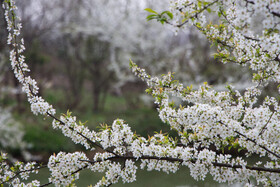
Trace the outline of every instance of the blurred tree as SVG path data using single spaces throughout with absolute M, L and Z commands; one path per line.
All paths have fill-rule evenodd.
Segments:
M 70 98 L 69 102 L 67 107 L 71 109 L 77 107 L 81 100 L 83 89 L 86 71 L 86 69 L 82 63 L 78 58 L 79 49 L 81 44 L 80 42 L 81 38 L 81 35 L 75 37 L 68 34 L 66 34 L 62 36 L 62 41 L 60 45 L 59 56 L 60 59 L 63 64 L 65 72 L 65 76 L 68 81 L 67 87 L 65 88 L 71 90 L 65 92 L 68 98 Z
M 97 112 L 98 111 L 103 108 L 106 96 L 108 92 L 110 87 L 112 87 L 114 80 L 114 72 L 108 70 L 110 51 L 109 52 L 110 45 L 108 42 L 97 40 L 99 39 L 93 36 L 88 36 L 79 42 L 85 44 L 79 48 L 79 53 L 77 53 L 77 57 L 83 64 L 86 68 L 88 72 L 88 78 L 91 83 L 93 102 L 93 111 Z
M 36 77 L 40 76 L 41 82 L 40 80 L 39 84 L 50 78 L 48 68 L 40 68 L 44 63 L 48 61 L 44 53 L 47 53 L 46 47 L 49 42 L 49 36 L 53 34 L 55 30 L 56 23 L 61 23 L 61 18 L 62 20 L 64 13 L 68 11 L 65 9 L 60 9 L 60 11 L 56 11 L 55 6 L 59 4 L 58 1 L 46 2 L 42 0 L 30 1 L 26 0 L 18 1 L 18 14 L 22 17 L 21 21 L 25 26 L 22 32 L 25 43 L 27 49 L 25 53 L 28 60 L 32 69 L 39 69 L 41 73 L 34 76 Z M 1 28 L 0 33 L 0 59 L 2 66 L 0 70 L 0 74 L 4 77 L 1 84 L 5 85 L 6 91 L 0 96 L 2 96 L 1 100 L 5 103 L 8 103 L 12 96 L 16 98 L 16 106 L 17 110 L 24 110 L 24 107 L 22 107 L 22 92 L 20 87 L 18 83 L 12 74 L 6 70 L 10 69 L 8 61 L 9 56 L 7 46 L 3 44 L 5 44 L 6 30 Z M 0 27 L 4 28 L 6 27 L 4 19 L 4 15 L 5 14 L 1 13 L 0 20 Z M 0 10 L 2 13 L 3 9 Z M 45 79 L 43 78 L 45 75 Z
M 15 120 L 7 109 L 3 109 L 1 105 L 0 106 L 0 150 L 5 152 L 10 153 L 10 156 L 18 157 L 22 157 L 26 160 L 30 160 L 31 159 L 31 155 L 27 151 L 28 145 L 30 148 L 30 144 L 29 146 L 28 143 L 23 140 L 24 134 L 24 132 L 22 124 Z
M 148 72 L 157 75 L 167 71 L 176 72 L 175 76 L 184 83 L 200 83 L 206 80 L 214 85 L 223 85 L 227 82 L 243 82 L 236 87 L 241 86 L 248 77 L 248 72 L 234 66 L 226 67 L 218 65 L 219 72 L 225 72 L 222 74 L 216 71 L 217 66 L 213 66 L 210 62 L 217 61 L 211 55 L 215 49 L 210 48 L 206 39 L 201 36 L 194 28 L 187 29 L 174 35 L 174 28 L 162 29 L 162 25 L 156 25 L 146 21 L 143 17 L 146 14 L 142 10 L 147 7 L 162 9 L 166 8 L 167 0 L 159 1 L 154 1 L 144 0 L 140 2 L 128 0 L 102 1 L 94 0 L 70 0 L 66 2 L 55 0 L 48 2 L 41 0 L 23 0 L 19 2 L 19 13 L 25 26 L 23 32 L 27 47 L 27 57 L 36 55 L 36 59 L 31 61 L 30 66 L 34 69 L 41 66 L 38 62 L 42 60 L 40 56 L 44 56 L 47 53 L 53 59 L 57 56 L 59 57 L 56 61 L 46 65 L 39 71 L 43 73 L 34 76 L 36 77 L 40 76 L 39 80 L 43 80 L 42 76 L 46 77 L 55 84 L 59 84 L 55 81 L 58 76 L 68 79 L 68 84 L 58 85 L 65 89 L 72 89 L 71 93 L 66 91 L 65 93 L 71 100 L 70 108 L 76 107 L 80 100 L 83 90 L 88 89 L 84 82 L 87 72 L 91 71 L 91 75 L 94 71 L 105 72 L 114 72 L 110 75 L 119 80 L 113 84 L 110 83 L 111 79 L 103 79 L 104 91 L 99 83 L 91 84 L 94 103 L 101 97 L 101 92 L 108 93 L 110 85 L 120 94 L 130 89 L 121 89 L 122 86 L 128 87 L 130 83 L 136 81 L 135 77 L 128 71 L 128 61 L 130 57 L 142 67 L 146 68 Z M 101 66 L 96 64 L 89 68 L 88 63 L 84 63 L 87 55 L 79 53 L 90 53 L 82 49 L 86 43 L 87 38 L 95 38 L 95 43 L 106 43 L 106 59 Z M 65 74 L 56 75 L 54 71 L 48 71 L 48 65 L 58 69 L 62 67 L 59 63 L 67 66 Z M 89 49 L 93 51 L 91 55 L 100 49 L 93 49 L 101 46 L 93 44 Z M 96 59 L 99 59 L 101 55 L 97 54 Z M 90 77 L 93 81 L 97 77 Z M 103 95 L 100 100 L 106 99 Z M 102 68 L 102 70 L 98 70 L 94 68 Z M 75 81 L 72 75 L 75 75 Z M 54 77 L 52 81 L 50 77 Z
M 220 84 L 224 85 L 228 82 L 244 82 L 248 77 L 248 73 L 241 68 L 236 66 L 225 67 L 219 64 L 220 71 L 226 72 L 227 76 L 216 73 L 216 69 L 211 68 L 212 63 L 207 62 L 217 61 L 211 55 L 215 50 L 215 46 L 211 49 L 207 40 L 194 28 L 189 28 L 183 31 L 179 31 L 174 35 L 174 28 L 170 27 L 164 30 L 161 25 L 155 25 L 141 18 L 144 16 L 143 9 L 147 7 L 162 9 L 166 9 L 167 0 L 159 1 L 161 2 L 144 0 L 140 2 L 128 0 L 102 1 L 93 0 L 82 0 L 78 11 L 75 15 L 79 17 L 74 21 L 64 24 L 63 31 L 72 34 L 79 33 L 83 35 L 92 35 L 103 41 L 110 43 L 110 62 L 107 67 L 109 70 L 113 70 L 118 80 L 117 84 L 113 85 L 115 90 L 128 82 L 135 81 L 135 77 L 128 71 L 128 66 L 127 61 L 131 58 L 140 65 L 153 74 L 160 74 L 167 71 L 176 72 L 176 77 L 185 83 L 200 83 L 207 79 L 214 84 Z

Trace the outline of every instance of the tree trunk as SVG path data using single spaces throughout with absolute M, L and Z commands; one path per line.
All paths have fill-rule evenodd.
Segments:
M 100 90 L 96 87 L 97 86 L 93 84 L 93 112 L 99 112 L 100 107 L 99 109 L 99 104 L 100 92 L 101 94 Z

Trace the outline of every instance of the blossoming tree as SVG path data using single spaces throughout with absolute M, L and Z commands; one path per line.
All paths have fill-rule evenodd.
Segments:
M 158 12 L 151 9 L 145 9 L 151 13 L 147 18 L 156 20 L 164 24 L 169 24 L 178 29 L 192 25 L 208 38 L 218 49 L 215 57 L 219 59 L 224 63 L 236 63 L 247 67 L 253 71 L 252 82 L 256 85 L 246 89 L 244 93 L 239 92 L 229 85 L 226 91 L 219 92 L 214 90 L 206 83 L 195 90 L 191 85 L 185 87 L 174 79 L 171 73 L 158 77 L 151 76 L 131 61 L 130 65 L 133 72 L 140 78 L 147 83 L 149 87 L 146 91 L 153 96 L 158 107 L 159 117 L 178 133 L 178 139 L 174 139 L 164 134 L 156 134 L 148 139 L 136 135 L 123 120 L 118 119 L 113 122 L 112 126 L 104 125 L 99 132 L 89 130 L 84 123 L 80 122 L 69 112 L 59 117 L 55 115 L 55 109 L 38 94 L 38 88 L 35 80 L 28 76 L 29 69 L 23 57 L 24 43 L 20 35 L 21 25 L 19 19 L 16 15 L 16 7 L 13 0 L 5 0 L 3 5 L 6 10 L 5 14 L 9 32 L 8 41 L 12 48 L 10 55 L 11 64 L 16 77 L 22 85 L 22 89 L 26 94 L 32 111 L 35 115 L 39 114 L 53 118 L 53 128 L 60 129 L 65 136 L 71 138 L 73 142 L 83 145 L 87 150 L 91 151 L 95 149 L 102 150 L 90 158 L 83 152 L 67 153 L 61 152 L 50 157 L 47 166 L 41 166 L 34 163 L 25 164 L 18 162 L 12 167 L 5 162 L 6 154 L 1 153 L 0 178 L 1 184 L 5 183 L 16 186 L 41 186 L 40 182 L 35 180 L 25 185 L 24 180 L 28 178 L 30 172 L 36 172 L 43 167 L 48 167 L 51 172 L 48 184 L 41 184 L 45 186 L 51 184 L 67 186 L 79 178 L 79 172 L 84 169 L 89 169 L 93 172 L 105 172 L 105 176 L 95 186 L 108 186 L 121 180 L 125 183 L 135 181 L 137 169 L 156 170 L 168 173 L 175 172 L 181 167 L 189 167 L 192 177 L 198 180 L 203 180 L 207 173 L 211 175 L 215 181 L 233 183 L 240 182 L 250 187 L 251 178 L 255 179 L 257 183 L 267 186 L 280 186 L 280 126 L 279 122 L 280 110 L 277 98 L 266 96 L 264 100 L 259 100 L 263 87 L 271 83 L 280 84 L 280 37 L 279 33 L 280 25 L 280 2 L 268 0 L 179 0 L 170 2 L 170 11 Z M 254 155 L 262 157 L 266 156 L 268 161 L 261 160 L 249 165 L 245 158 L 224 153 L 224 149 L 233 148 L 245 150 L 248 160 Z M 170 96 L 177 96 L 188 105 L 177 107 L 170 100 Z M 216 14 L 220 21 L 208 20 L 208 14 Z

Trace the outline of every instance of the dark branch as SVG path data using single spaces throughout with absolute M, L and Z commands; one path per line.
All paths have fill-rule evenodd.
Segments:
M 180 24 L 175 25 L 172 23 L 168 21 L 166 21 L 166 23 L 174 26 L 179 28 L 186 24 L 186 22 L 187 24 L 189 20 L 193 18 L 198 18 L 196 17 L 208 8 L 214 4 L 218 2 L 218 0 L 217 0 L 215 1 L 214 1 L 211 3 L 205 6 L 200 10 L 196 13 L 188 18 L 187 20 Z M 179 9 L 180 13 L 182 10 L 183 9 Z
M 64 176 L 64 178 L 66 178 L 79 172 L 87 168 L 89 166 L 87 165 L 83 167 L 78 169 L 70 174 L 69 176 Z M 53 182 L 49 182 L 49 183 L 44 184 L 39 187 L 42 187 L 47 186 L 53 184 Z
M 79 135 L 81 136 L 89 142 L 94 146 L 96 146 L 100 148 L 105 151 L 115 155 L 116 157 L 117 155 L 117 154 L 107 149 L 105 149 L 100 145 L 99 144 L 92 141 L 87 137 L 82 134 L 82 133 L 75 131 L 72 127 L 68 127 L 69 129 L 75 132 Z M 65 126 L 66 124 L 62 121 L 53 115 L 48 112 L 47 111 L 47 115 L 59 122 L 60 124 Z
M 270 9 L 267 5 L 267 8 L 272 15 L 280 18 L 280 13 L 275 12 L 270 10 Z M 250 4 L 255 4 L 255 2 L 254 1 L 246 0 L 245 1 Z
M 250 141 L 256 145 L 262 148 L 268 152 L 269 153 L 273 155 L 279 159 L 280 159 L 280 155 L 277 154 L 273 152 L 264 146 L 259 144 L 254 140 L 241 133 L 237 131 L 233 131 L 236 133 Z
M 21 173 L 30 172 L 44 168 L 48 167 L 46 166 L 48 165 L 42 165 L 44 166 L 40 166 L 32 169 L 26 170 L 22 170 L 15 173 L 15 176 L 12 177 L 7 180 L 2 182 L 1 184 L 0 182 L 0 186 L 6 183 L 7 183 L 15 178 L 21 174 Z
M 121 159 L 128 160 L 126 159 L 137 160 L 160 160 L 174 162 L 184 162 L 184 160 L 182 159 L 169 157 L 165 157 L 147 156 L 142 156 L 138 158 L 136 158 L 132 156 L 115 156 L 102 160 L 98 161 L 84 160 L 79 160 L 82 161 L 88 162 L 92 164 L 93 164 L 104 161 L 109 160 Z M 247 168 L 245 169 L 252 170 L 262 172 L 280 173 L 280 169 L 270 168 L 262 167 L 250 166 L 248 165 L 244 167 Z M 213 162 L 212 161 L 212 165 L 216 167 L 222 167 L 236 169 L 241 169 L 245 166 L 240 165 L 234 165 L 225 163 Z M 194 163 L 197 161 L 194 159 L 191 160 L 189 160 L 189 162 Z

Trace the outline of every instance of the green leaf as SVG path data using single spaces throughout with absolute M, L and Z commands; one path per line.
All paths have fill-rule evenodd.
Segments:
M 172 13 L 168 11 L 165 11 L 161 13 L 161 16 L 165 14 L 167 14 L 170 19 L 173 19 L 173 14 Z
M 157 19 L 158 17 L 158 15 L 152 14 L 150 15 L 149 15 L 145 18 L 149 21 L 153 19 Z
M 202 28 L 200 23 L 198 22 L 197 21 L 196 26 L 201 29 Z
M 201 9 L 202 4 L 201 0 L 200 2 L 199 0 L 197 4 L 200 9 Z
M 135 66 L 136 65 L 130 58 L 129 62 L 130 60 L 129 65 L 130 69 L 131 68 Z
M 151 13 L 158 14 L 158 13 L 150 8 L 148 8 L 144 9 L 144 10 Z
M 184 18 L 183 20 L 182 18 L 182 23 L 183 23 L 188 20 L 188 18 Z
M 101 180 L 103 182 L 107 181 L 106 180 L 104 176 L 103 176 Z
M 145 90 L 147 92 L 145 93 L 151 94 L 153 90 L 151 89 L 153 88 L 149 88 Z
M 165 23 L 167 19 L 163 17 L 159 18 L 158 21 L 162 24 L 164 24 Z
M 169 19 L 173 19 L 173 14 L 170 12 L 165 13 L 171 18 Z
M 203 2 L 203 5 L 206 6 L 211 3 L 209 2 Z

